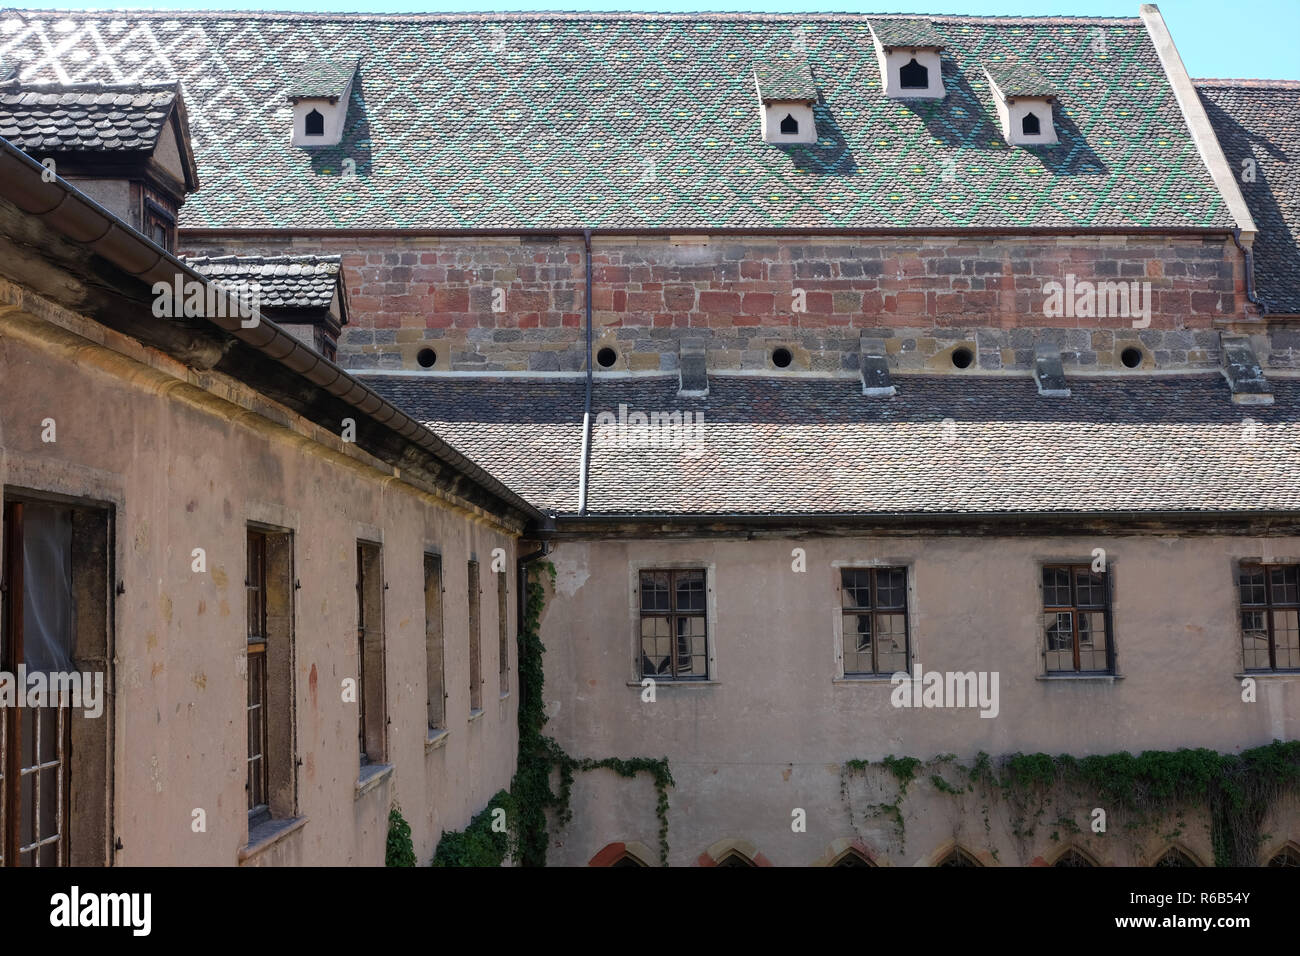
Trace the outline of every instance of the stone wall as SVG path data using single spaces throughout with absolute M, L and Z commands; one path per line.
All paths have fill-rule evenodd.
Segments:
M 771 369 L 771 350 L 780 344 L 793 352 L 790 368 L 831 372 L 856 370 L 862 330 L 877 332 L 897 368 L 905 370 L 952 367 L 947 355 L 963 343 L 977 353 L 976 368 L 1028 369 L 1035 341 L 1059 341 L 1067 368 L 1114 367 L 1124 347 L 1138 346 L 1148 368 L 1210 367 L 1218 364 L 1216 324 L 1254 315 L 1245 297 L 1243 259 L 1229 237 L 929 237 L 925 238 L 597 237 L 593 241 L 593 319 L 596 349 L 613 348 L 617 370 L 676 369 L 679 342 L 686 337 L 705 340 L 711 369 Z M 340 339 L 340 361 L 349 368 L 419 369 L 421 350 L 436 352 L 433 370 L 575 371 L 585 367 L 585 265 L 580 238 L 343 237 L 189 242 L 186 251 L 212 254 L 318 252 L 343 254 L 352 320 Z M 1150 316 L 1103 294 L 1094 310 L 1125 314 L 1081 315 L 1063 305 L 1072 276 L 1074 283 L 1135 283 Z M 1062 285 L 1059 310 L 1048 309 L 1052 282 Z

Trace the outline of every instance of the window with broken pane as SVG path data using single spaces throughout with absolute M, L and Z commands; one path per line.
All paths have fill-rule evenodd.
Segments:
M 708 680 L 706 575 L 703 569 L 685 570 L 647 570 L 640 572 L 640 644 L 641 676 L 662 680 Z
M 1044 652 L 1046 671 L 1050 673 L 1113 673 L 1110 606 L 1109 571 L 1093 571 L 1091 565 L 1047 565 L 1042 570 Z
M 1272 670 L 1283 671 L 1300 669 L 1300 565 L 1284 565 L 1244 564 L 1239 567 L 1238 578 L 1242 625 L 1243 662 L 1245 670 Z
M 843 610 L 844 676 L 883 676 L 910 669 L 907 605 L 907 570 L 901 567 L 841 569 L 841 602 Z

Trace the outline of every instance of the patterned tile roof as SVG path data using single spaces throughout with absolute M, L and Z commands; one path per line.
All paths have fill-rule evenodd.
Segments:
M 343 15 L 9 11 L 0 12 L 0 56 L 17 64 L 24 80 L 182 78 L 205 188 L 184 205 L 180 225 L 193 228 L 627 229 L 1014 229 L 1231 228 L 1232 222 L 1192 140 L 1141 20 L 932 18 L 944 41 L 944 100 L 899 102 L 885 98 L 867 17 L 852 15 Z M 1005 146 L 981 63 L 1012 57 L 1031 59 L 1060 91 L 1060 145 L 1030 150 Z M 361 55 L 341 144 L 310 149 L 290 147 L 288 93 L 296 67 L 312 61 L 343 61 Z M 761 141 L 752 66 L 792 60 L 809 62 L 819 85 L 818 144 L 773 146 Z M 345 157 L 355 162 L 355 176 L 342 175 Z
M 873 17 L 870 21 L 871 29 L 884 48 L 902 47 L 907 48 L 944 47 L 944 40 L 930 20 L 922 18 L 897 18 L 883 19 Z
M 109 152 L 147 152 L 152 150 L 177 98 L 178 86 L 173 82 L 85 83 L 69 85 L 29 84 L 12 81 L 0 83 L 0 137 L 27 152 L 96 151 Z
M 703 412 L 702 432 L 678 431 L 679 448 L 637 447 L 637 432 L 607 425 L 593 429 L 588 488 L 588 513 L 757 514 L 1166 512 L 1300 510 L 1300 487 L 1292 465 L 1300 451 L 1300 380 L 1277 378 L 1274 406 L 1234 407 L 1222 375 L 1070 378 L 1071 398 L 1043 398 L 1030 378 L 908 376 L 897 379 L 899 394 L 891 400 L 865 398 L 857 381 L 711 376 L 707 399 L 678 399 L 676 378 L 595 378 L 593 421 L 603 412 Z M 415 379 L 361 375 L 370 387 L 440 434 L 539 508 L 575 512 L 583 401 L 581 381 Z
M 1004 97 L 1037 97 L 1056 96 L 1057 92 L 1050 81 L 1045 77 L 1032 65 L 1021 60 L 1005 60 L 983 64 L 985 71 L 996 84 Z
M 814 102 L 818 96 L 816 83 L 807 62 L 796 61 L 779 61 L 769 64 L 755 64 L 754 71 L 760 98 L 765 102 L 781 100 Z
M 329 308 L 342 279 L 341 256 L 296 255 L 276 256 L 232 256 L 186 258 L 186 262 L 205 276 L 239 286 L 256 285 L 260 307 L 281 308 Z
M 1239 186 L 1258 229 L 1254 252 L 1257 293 L 1273 313 L 1300 314 L 1300 81 L 1195 80 L 1200 96 L 1231 168 L 1236 172 Z
M 355 58 L 345 61 L 314 61 L 295 66 L 289 77 L 287 88 L 287 94 L 290 99 L 305 98 L 331 98 L 336 99 L 342 96 L 348 84 L 353 78 L 359 61 Z

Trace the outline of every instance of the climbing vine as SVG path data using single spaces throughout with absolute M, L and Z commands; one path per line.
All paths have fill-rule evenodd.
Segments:
M 550 837 L 546 812 L 550 811 L 561 827 L 571 821 L 570 798 L 575 773 L 607 768 L 627 779 L 643 772 L 650 774 L 656 790 L 656 813 L 659 825 L 659 853 L 661 865 L 668 865 L 668 789 L 674 785 L 666 758 L 574 758 L 542 731 L 547 721 L 543 699 L 544 677 L 540 624 L 546 598 L 545 582 L 554 587 L 556 571 L 552 563 L 533 563 L 529 568 L 524 617 L 519 626 L 518 643 L 520 698 L 518 713 L 519 738 L 517 767 L 508 792 L 500 791 L 464 832 L 443 832 L 433 864 L 440 866 L 498 866 L 509 854 L 520 866 L 544 866 Z M 510 836 L 491 831 L 491 810 L 497 806 L 506 807 Z M 552 788 L 552 775 L 558 775 L 558 787 Z
M 951 753 L 923 762 L 917 758 L 888 756 L 878 763 L 857 759 L 845 762 L 841 769 L 841 792 L 852 827 L 853 813 L 848 780 L 877 766 L 896 783 L 896 799 L 866 806 L 867 814 L 891 819 L 900 839 L 905 839 L 902 806 L 910 785 L 925 772 L 934 791 L 958 798 L 971 794 L 982 798 L 985 829 L 990 830 L 989 805 L 1000 800 L 1007 804 L 1012 835 L 1025 840 L 1034 834 L 1053 806 L 1096 805 L 1110 809 L 1124 820 L 1123 829 L 1131 833 L 1146 831 L 1165 819 L 1177 821 L 1167 839 L 1182 834 L 1184 813 L 1202 807 L 1208 817 L 1215 862 L 1219 866 L 1253 866 L 1262 840 L 1261 827 L 1270 807 L 1283 793 L 1300 791 L 1300 741 L 1275 742 L 1237 754 L 1222 754 L 1205 748 L 1087 756 L 1013 753 L 995 760 L 982 751 L 971 766 L 962 766 Z M 1073 816 L 1058 811 L 1050 820 L 1052 840 L 1081 831 Z

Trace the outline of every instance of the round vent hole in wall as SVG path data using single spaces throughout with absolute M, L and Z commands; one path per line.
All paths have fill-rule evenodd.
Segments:
M 1126 367 L 1131 369 L 1139 367 L 1143 361 L 1143 354 L 1140 349 L 1133 347 L 1128 347 L 1123 350 L 1120 357 L 1122 364 Z
M 792 354 L 789 349 L 782 347 L 778 347 L 772 351 L 772 363 L 778 368 L 786 368 L 792 363 Z
M 596 360 L 599 366 L 603 368 L 609 368 L 613 366 L 617 360 L 617 353 L 613 348 L 605 347 L 597 351 Z
M 420 366 L 424 368 L 432 368 L 435 364 L 437 360 L 437 355 L 436 351 L 430 348 L 423 348 L 417 354 L 417 361 Z
M 961 347 L 953 351 L 951 358 L 952 364 L 959 369 L 964 369 L 970 367 L 974 359 L 973 353 L 969 348 Z

